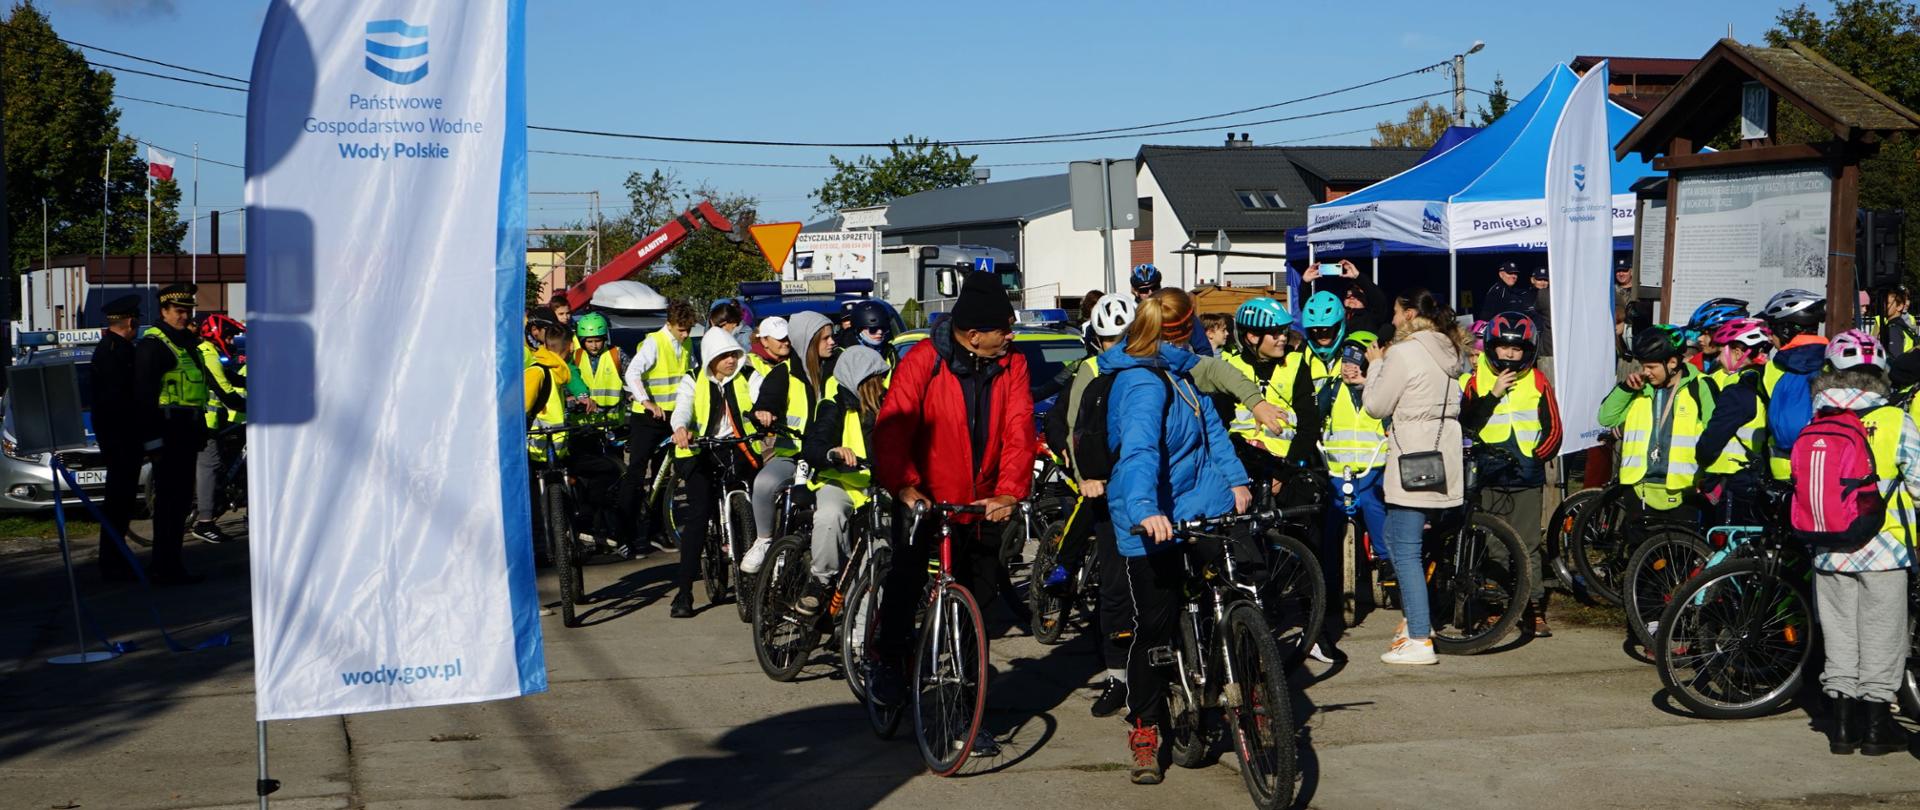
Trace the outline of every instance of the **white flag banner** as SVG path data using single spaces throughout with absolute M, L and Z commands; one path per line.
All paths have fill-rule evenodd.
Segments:
M 525 239 L 524 0 L 274 0 L 256 50 L 247 120 L 247 240 L 250 309 L 249 508 L 258 720 L 283 719 L 507 698 L 546 690 L 533 568 L 522 377 Z
M 1554 131 L 1546 160 L 1547 246 L 1553 281 L 1550 287 L 1556 392 L 1563 432 L 1562 455 L 1597 445 L 1603 431 L 1598 422 L 1598 408 L 1615 381 L 1614 340 L 1611 283 L 1614 220 L 1611 190 L 1612 147 L 1607 125 L 1608 63 L 1602 62 L 1583 76 L 1570 95 Z

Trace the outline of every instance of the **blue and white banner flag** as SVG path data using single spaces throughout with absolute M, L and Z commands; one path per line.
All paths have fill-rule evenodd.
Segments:
M 267 12 L 253 67 L 247 122 L 250 530 L 258 719 L 281 719 L 508 698 L 546 690 L 531 547 L 522 376 L 525 242 L 524 0 L 274 0 Z
M 1614 217 L 1611 191 L 1612 147 L 1607 118 L 1608 67 L 1605 61 L 1585 73 L 1573 90 L 1554 130 L 1546 162 L 1547 246 L 1552 276 L 1550 287 L 1555 384 L 1563 430 L 1562 455 L 1597 445 L 1602 431 L 1598 423 L 1598 408 L 1615 382 L 1612 275 Z

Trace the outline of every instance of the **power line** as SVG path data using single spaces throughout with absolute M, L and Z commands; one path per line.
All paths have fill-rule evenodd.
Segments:
M 245 114 L 234 113 L 167 102 L 115 93 L 114 97 L 121 100 L 139 102 L 161 106 L 234 118 L 245 119 Z
M 106 64 L 89 60 L 84 60 L 89 65 L 103 69 L 145 76 L 200 86 L 246 93 L 249 89 L 242 87 L 235 87 L 157 73 L 120 66 Z
M 192 157 L 194 153 L 190 150 L 181 150 L 152 143 L 143 139 L 133 138 L 137 143 L 181 157 Z M 245 166 L 202 156 L 198 158 L 200 162 L 244 170 Z
M 244 85 L 250 84 L 249 80 L 238 77 L 201 70 L 185 66 L 91 45 L 61 38 L 57 38 L 60 42 L 83 49 L 92 50 L 155 65 L 162 66 L 186 72 L 214 78 L 237 82 Z

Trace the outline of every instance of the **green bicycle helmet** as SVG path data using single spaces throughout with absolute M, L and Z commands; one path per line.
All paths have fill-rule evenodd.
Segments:
M 1684 356 L 1685 342 L 1681 329 L 1665 325 L 1655 325 L 1636 334 L 1632 346 L 1632 353 L 1635 359 L 1641 362 L 1657 363 Z
M 1310 339 L 1307 343 L 1308 347 L 1324 361 L 1331 361 L 1338 351 L 1345 334 L 1345 309 L 1339 297 L 1333 292 L 1324 290 L 1316 293 L 1307 300 L 1302 311 L 1301 321 Z M 1325 347 L 1319 344 L 1319 338 L 1332 337 Z
M 596 312 L 590 312 L 579 317 L 575 322 L 575 336 L 581 339 L 596 338 L 604 338 L 608 336 L 609 325 L 604 315 Z
M 1378 336 L 1373 332 L 1361 330 L 1350 333 L 1340 345 L 1341 359 L 1346 362 L 1351 362 L 1358 366 L 1363 373 L 1367 373 L 1370 364 L 1366 356 L 1366 352 L 1378 343 Z
M 1235 313 L 1235 325 L 1244 332 L 1275 332 L 1284 330 L 1290 326 L 1293 319 L 1287 309 L 1276 300 L 1270 297 L 1259 297 L 1248 300 L 1239 306 Z

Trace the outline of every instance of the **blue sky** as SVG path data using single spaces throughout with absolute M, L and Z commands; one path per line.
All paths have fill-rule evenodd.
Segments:
M 1367 4 L 1278 2 L 1066 2 L 982 0 L 966 3 L 791 2 L 669 3 L 603 0 L 531 0 L 529 14 L 529 122 L 538 125 L 718 138 L 869 142 L 911 133 L 949 139 L 1015 136 L 1127 126 L 1247 108 L 1377 79 L 1445 59 L 1480 38 L 1488 47 L 1468 59 L 1468 86 L 1487 90 L 1498 73 L 1516 97 L 1554 65 L 1580 54 L 1697 57 L 1729 29 L 1742 41 L 1758 41 L 1775 16 L 1777 0 L 1663 2 L 1446 4 L 1376 0 Z M 226 75 L 247 76 L 266 0 L 41 0 L 62 37 Z M 1438 71 L 1275 110 L 1206 122 L 1208 132 L 1089 143 L 983 147 L 976 150 L 997 180 L 1060 172 L 1068 160 L 1131 156 L 1140 143 L 1214 144 L 1229 130 L 1252 132 L 1254 142 L 1366 143 L 1365 127 L 1401 115 L 1411 103 L 1252 127 L 1231 124 L 1383 102 L 1450 89 L 1446 73 Z M 534 154 L 529 182 L 533 191 L 599 191 L 610 209 L 625 200 L 620 184 L 629 171 L 672 167 L 685 181 L 758 196 L 764 221 L 815 218 L 807 194 L 828 174 L 824 169 L 692 165 Z M 171 150 L 238 165 L 243 157 L 243 120 L 124 99 L 122 130 Z M 860 150 L 673 144 L 533 132 L 530 149 L 659 159 L 823 165 L 829 153 L 848 157 Z M 240 114 L 243 94 L 122 73 L 117 90 L 127 96 Z M 242 200 L 242 171 L 203 162 L 199 197 L 204 207 L 238 208 Z M 529 204 L 534 224 L 556 224 L 584 216 L 582 198 L 535 196 Z M 116 56 L 91 55 L 105 63 L 149 68 Z M 1469 108 L 1486 99 L 1469 93 Z

